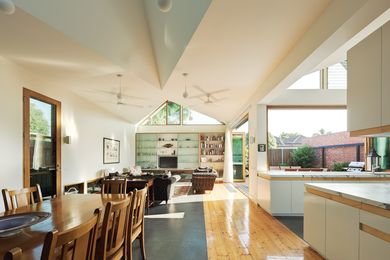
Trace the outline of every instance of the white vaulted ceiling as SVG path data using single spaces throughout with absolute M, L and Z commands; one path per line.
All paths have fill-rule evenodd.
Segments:
M 70 90 L 92 102 L 134 123 L 138 122 L 164 101 L 168 99 L 183 105 L 191 105 L 196 110 L 224 122 L 230 122 L 262 83 L 284 59 L 301 38 L 326 9 L 331 0 L 298 0 L 294 1 L 280 0 L 271 1 L 265 0 L 172 0 L 172 10 L 166 13 L 160 11 L 155 0 L 122 0 L 108 1 L 104 0 L 62 1 L 41 0 L 37 1 L 13 0 L 17 6 L 15 14 L 8 16 L 0 15 L 0 55 L 5 57 L 47 79 L 54 81 L 62 87 Z M 95 90 L 117 91 L 119 82 L 115 76 L 118 72 L 123 74 L 123 85 L 125 94 L 140 97 L 144 99 L 128 99 L 127 102 L 143 106 L 143 108 L 121 107 L 100 102 L 115 99 L 101 94 Z M 208 106 L 197 99 L 184 99 L 182 95 L 184 88 L 183 72 L 188 72 L 188 91 L 190 96 L 201 94 L 195 85 L 209 92 L 222 89 L 229 89 L 214 96 L 225 100 Z

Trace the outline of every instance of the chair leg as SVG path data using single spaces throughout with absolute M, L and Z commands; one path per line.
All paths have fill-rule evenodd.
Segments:
M 132 247 L 133 243 L 130 243 L 130 246 L 129 246 L 127 254 L 128 260 L 132 260 Z
M 144 237 L 144 231 L 143 229 L 139 237 L 140 242 L 140 246 L 142 257 L 145 260 L 146 258 L 145 244 Z

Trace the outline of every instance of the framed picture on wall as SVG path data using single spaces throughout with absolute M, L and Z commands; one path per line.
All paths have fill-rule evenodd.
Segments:
M 105 164 L 109 164 L 120 163 L 120 141 L 118 140 L 107 138 L 103 138 L 103 163 Z

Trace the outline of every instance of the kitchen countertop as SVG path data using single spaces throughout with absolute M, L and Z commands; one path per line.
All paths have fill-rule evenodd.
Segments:
M 385 182 L 383 183 L 306 183 L 305 187 L 317 190 L 334 195 L 375 206 L 383 208 L 390 211 L 390 182 Z
M 390 178 L 390 172 L 380 172 L 373 174 L 370 172 L 345 172 L 325 171 L 321 172 L 299 171 L 294 172 L 288 171 L 283 171 L 273 170 L 266 172 L 259 172 L 257 176 L 261 177 L 284 178 L 288 177 L 305 178 L 379 178 L 377 179 L 384 178 Z

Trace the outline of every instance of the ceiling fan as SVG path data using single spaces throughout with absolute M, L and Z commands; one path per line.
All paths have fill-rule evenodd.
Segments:
M 228 91 L 231 89 L 224 89 L 216 90 L 211 92 L 207 92 L 198 86 L 194 85 L 193 87 L 203 93 L 201 94 L 188 97 L 190 99 L 198 98 L 202 100 L 205 104 L 209 104 L 219 102 L 224 100 L 227 98 L 223 98 L 219 99 L 214 96 L 216 94 Z M 203 99 L 205 96 L 206 100 Z
M 204 104 L 208 105 L 209 104 L 214 104 L 227 99 L 228 98 L 222 98 L 218 99 L 214 97 L 209 93 L 207 93 L 206 96 L 206 100 L 204 100 L 201 98 L 200 98 L 204 103 Z
M 143 108 L 143 106 L 129 103 L 126 103 L 123 98 L 139 99 L 143 100 L 144 98 L 123 94 L 122 89 L 122 84 L 121 80 L 122 74 L 117 74 L 117 76 L 119 79 L 119 92 L 112 91 L 98 90 L 94 90 L 96 91 L 105 94 L 113 95 L 117 101 L 113 102 L 101 101 L 102 103 L 106 103 L 115 104 L 119 106 L 127 106 L 134 107 Z

